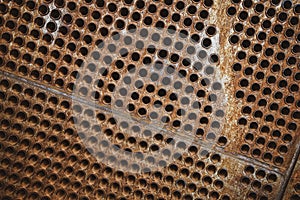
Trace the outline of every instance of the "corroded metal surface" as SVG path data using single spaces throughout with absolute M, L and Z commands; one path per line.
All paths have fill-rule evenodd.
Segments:
M 288 199 L 292 200 L 299 199 L 300 197 L 300 164 L 300 160 L 299 158 L 294 169 L 294 172 L 291 177 L 288 184 L 284 198 L 284 199 Z
M 299 147 L 299 112 L 300 103 L 299 22 L 300 4 L 295 0 L 273 0 L 267 1 L 237 0 L 141 1 L 126 0 L 118 1 L 88 0 L 77 2 L 61 0 L 29 1 L 17 0 L 11 1 L 5 0 L 0 3 L 0 172 L 0 198 L 6 199 L 225 199 L 292 199 L 299 199 L 299 161 L 295 168 Z

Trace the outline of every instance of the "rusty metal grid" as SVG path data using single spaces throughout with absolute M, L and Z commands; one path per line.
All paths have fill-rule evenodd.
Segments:
M 299 89 L 300 71 L 299 52 L 300 32 L 299 27 L 300 2 L 287 0 L 254 1 L 250 0 L 190 0 L 186 1 L 170 0 L 155 1 L 125 0 L 120 1 L 86 0 L 77 2 L 61 0 L 29 1 L 21 0 L 1 0 L 0 7 L 0 194 L 1 199 L 219 199 L 299 199 L 299 140 L 300 96 Z

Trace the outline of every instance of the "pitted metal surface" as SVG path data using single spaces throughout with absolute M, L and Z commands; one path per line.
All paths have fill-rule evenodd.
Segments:
M 299 145 L 300 94 L 299 90 L 300 72 L 300 27 L 299 22 L 300 2 L 296 0 L 187 0 L 145 0 L 84 0 L 80 1 L 58 0 L 31 1 L 23 0 L 1 0 L 0 8 L 0 199 L 7 199 L 173 199 L 260 199 L 300 199 Z

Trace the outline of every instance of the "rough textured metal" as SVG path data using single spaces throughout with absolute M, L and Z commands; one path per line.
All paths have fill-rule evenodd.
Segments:
M 299 199 L 300 197 L 300 191 L 299 193 L 300 185 L 300 173 L 299 175 L 300 169 L 300 165 L 299 158 L 298 160 L 295 167 L 294 172 L 291 177 L 288 184 L 284 198 L 285 199 Z
M 125 0 L 120 1 L 88 0 L 81 1 L 49 0 L 41 1 L 1 0 L 0 8 L 0 199 L 216 199 L 300 199 L 299 146 L 300 93 L 299 89 L 300 73 L 299 50 L 300 34 L 299 25 L 300 2 L 296 0 L 226 0 L 190 0 L 186 1 L 170 0 L 155 1 Z

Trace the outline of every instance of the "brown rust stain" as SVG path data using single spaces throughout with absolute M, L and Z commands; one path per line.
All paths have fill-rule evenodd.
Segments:
M 231 5 L 230 1 L 217 0 L 210 11 L 212 14 L 210 21 L 216 25 L 219 31 L 220 35 L 219 39 L 220 47 L 219 51 L 220 61 L 218 66 L 221 73 L 221 77 L 224 81 L 225 90 L 224 90 L 226 99 L 227 98 L 226 108 L 225 115 L 226 113 L 225 121 L 223 129 L 222 134 L 228 138 L 229 143 L 235 143 L 237 139 L 239 139 L 238 135 L 240 128 L 237 124 L 237 120 L 241 115 L 242 102 L 235 98 L 235 92 L 238 86 L 235 82 L 235 76 L 232 72 L 232 66 L 236 51 L 232 45 L 230 45 L 228 38 L 229 38 L 234 21 L 234 19 L 229 17 L 226 12 L 228 7 Z
M 294 169 L 291 177 L 288 183 L 287 187 L 285 191 L 284 198 L 282 199 L 287 200 L 295 200 L 300 199 L 300 157 L 299 157 L 296 163 L 296 165 Z

